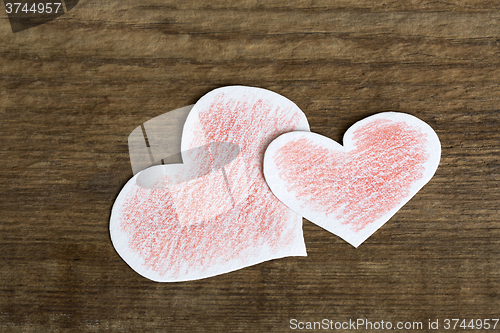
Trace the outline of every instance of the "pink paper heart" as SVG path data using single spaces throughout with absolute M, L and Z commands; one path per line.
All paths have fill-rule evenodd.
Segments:
M 387 112 L 374 115 L 356 123 L 345 133 L 343 146 L 326 137 L 311 132 L 291 132 L 282 135 L 272 142 L 266 151 L 264 161 L 264 172 L 266 181 L 274 194 L 292 210 L 357 247 L 385 223 L 431 179 L 439 164 L 441 147 L 437 135 L 426 123 L 413 116 L 403 113 Z
M 111 239 L 117 251 L 128 264 L 141 275 L 156 281 L 179 281 L 183 279 L 182 267 L 187 265 L 188 261 L 174 265 L 165 262 L 165 259 L 175 260 L 171 246 L 179 250 L 189 245 L 186 237 L 197 235 L 196 229 L 211 229 L 204 222 L 236 208 L 248 195 L 249 182 L 244 161 L 237 144 L 218 142 L 215 142 L 182 152 L 183 163 L 152 166 L 138 173 L 128 181 L 118 196 L 113 207 L 110 222 Z M 180 253 L 179 255 L 193 255 L 188 253 Z M 197 242 L 203 238 L 198 235 Z
M 110 223 L 110 230 L 114 246 L 125 261 L 138 273 L 152 280 L 170 282 L 200 279 L 232 271 L 268 260 L 292 255 L 305 256 L 306 252 L 302 232 L 302 217 L 296 214 L 275 198 L 266 185 L 262 171 L 262 161 L 267 144 L 279 135 L 288 131 L 309 129 L 306 117 L 294 103 L 282 96 L 267 90 L 249 87 L 233 86 L 217 89 L 205 95 L 193 106 L 185 122 L 182 137 L 181 150 L 185 151 L 217 142 L 232 143 L 240 148 L 237 166 L 224 168 L 225 174 L 211 174 L 173 186 L 155 170 L 173 168 L 167 165 L 152 167 L 153 176 L 142 177 L 149 169 L 140 172 L 129 181 L 122 190 L 113 207 Z M 245 168 L 245 191 L 241 193 L 242 185 L 240 180 L 242 163 Z M 232 201 L 223 196 L 226 182 L 231 192 Z M 199 157 L 194 157 L 191 163 L 199 163 Z M 214 176 L 219 187 L 211 185 Z M 183 154 L 184 165 L 189 162 Z
M 246 173 L 246 167 L 237 144 L 218 142 L 214 142 L 209 144 L 182 152 L 183 163 L 153 166 L 142 171 L 136 180 L 136 187 L 143 192 L 163 191 L 168 190 L 172 206 L 175 207 L 176 224 L 187 225 L 192 225 L 222 214 L 237 206 L 248 194 L 248 177 Z

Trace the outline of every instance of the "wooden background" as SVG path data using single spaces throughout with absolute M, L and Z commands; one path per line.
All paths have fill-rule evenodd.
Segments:
M 5 12 L 0 13 L 0 331 L 5 332 L 168 332 L 187 331 L 242 332 L 289 332 L 292 317 L 302 321 L 365 319 L 372 321 L 422 321 L 426 327 L 429 320 L 452 318 L 469 319 L 500 318 L 500 13 L 498 0 L 443 1 L 349 0 L 251 0 L 173 1 L 169 0 L 119 1 L 82 0 L 71 12 L 49 23 L 13 34 Z M 192 103 L 213 88 L 236 84 L 267 88 L 290 98 L 307 114 L 312 130 L 340 142 L 346 129 L 358 120 L 381 111 L 399 111 L 415 115 L 434 127 L 442 143 L 442 161 L 434 178 L 384 226 L 357 249 L 304 219 L 304 234 L 309 257 L 275 260 L 206 280 L 169 284 L 155 283 L 139 276 L 122 261 L 111 244 L 108 228 L 111 207 L 122 186 L 131 176 L 126 137 L 136 126 L 157 115 Z

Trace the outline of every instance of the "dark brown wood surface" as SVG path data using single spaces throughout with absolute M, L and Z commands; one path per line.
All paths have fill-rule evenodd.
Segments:
M 305 321 L 365 319 L 375 322 L 421 321 L 425 331 L 429 321 L 439 319 L 441 332 L 445 318 L 479 319 L 500 318 L 500 13 L 498 0 L 445 1 L 299 0 L 196 1 L 192 0 L 98 1 L 82 0 L 73 10 L 53 21 L 13 34 L 6 13 L 0 14 L 0 332 L 196 332 L 291 332 L 290 319 Z M 152 282 L 135 273 L 115 252 L 108 233 L 111 206 L 121 188 L 132 175 L 127 148 L 127 136 L 136 126 L 157 115 L 193 103 L 213 88 L 236 84 L 267 88 L 290 98 L 306 113 L 312 130 L 340 142 L 346 129 L 360 119 L 381 111 L 401 111 L 417 116 L 435 129 L 442 143 L 442 160 L 434 178 L 380 230 L 357 249 L 304 219 L 304 235 L 309 257 L 276 260 L 201 281 L 168 284 Z

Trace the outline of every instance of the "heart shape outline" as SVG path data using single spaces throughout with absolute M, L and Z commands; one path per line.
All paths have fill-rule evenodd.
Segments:
M 158 212 L 167 213 L 173 211 L 172 207 L 159 207 L 142 203 L 148 200 L 135 200 L 133 192 L 141 188 L 135 185 L 143 170 L 129 180 L 120 193 L 113 206 L 110 222 L 110 232 L 115 249 L 130 267 L 145 278 L 160 282 L 176 282 L 201 279 L 233 271 L 269 260 L 290 256 L 307 256 L 302 231 L 302 217 L 294 213 L 273 196 L 266 183 L 262 172 L 262 161 L 266 145 L 283 132 L 295 130 L 310 130 L 306 116 L 295 104 L 283 96 L 265 89 L 241 86 L 230 86 L 213 90 L 205 95 L 193 106 L 186 119 L 182 133 L 181 152 L 215 142 L 227 142 L 236 144 L 240 147 L 249 180 L 249 197 L 226 213 L 193 225 L 174 225 L 167 223 L 157 224 L 147 231 Z M 153 219 L 140 217 L 133 221 L 121 213 L 127 200 L 136 206 L 130 212 L 150 214 Z M 233 120 L 237 122 L 243 119 L 250 121 L 236 127 L 229 125 Z M 160 188 L 152 196 L 161 199 L 166 193 Z M 214 135 L 227 138 L 217 141 Z M 261 202 L 266 206 L 271 202 L 271 207 L 261 207 Z M 150 185 L 155 188 L 155 180 Z
M 317 133 L 297 131 L 283 134 L 273 141 L 267 148 L 264 158 L 264 173 L 266 180 L 274 195 L 292 210 L 306 218 L 310 221 L 342 238 L 356 248 L 388 221 L 403 206 L 431 179 L 438 167 L 441 153 L 441 148 L 439 139 L 433 129 L 426 123 L 415 117 L 408 114 L 396 112 L 383 112 L 366 118 L 352 125 L 344 134 L 343 145 Z M 380 122 L 387 122 L 394 124 L 405 124 L 408 131 L 414 130 L 416 136 L 420 133 L 427 138 L 419 143 L 429 156 L 421 166 L 423 167 L 421 177 L 413 181 L 405 188 L 406 194 L 387 205 L 384 213 L 361 227 L 353 227 L 352 221 L 341 220 L 340 216 L 351 206 L 356 207 L 356 203 L 351 202 L 332 196 L 333 200 L 338 206 L 331 209 L 324 209 L 320 206 L 326 202 L 316 197 L 322 194 L 320 186 L 325 186 L 317 177 L 325 175 L 312 174 L 312 180 L 302 179 L 299 169 L 306 173 L 304 165 L 311 162 L 305 156 L 307 147 L 311 148 L 315 145 L 328 151 L 334 151 L 345 157 L 357 149 L 355 137 L 360 130 L 368 128 Z M 352 179 L 347 179 L 338 186 L 331 186 L 332 182 L 328 182 L 327 187 L 340 189 L 337 193 L 343 193 L 349 196 L 349 191 L 346 187 L 353 186 Z M 356 174 L 361 177 L 367 177 L 365 182 L 361 181 L 362 185 L 366 187 L 368 194 L 375 190 L 371 184 L 370 171 L 363 172 Z M 320 158 L 327 158 L 321 155 L 314 155 L 315 161 L 310 165 L 315 168 L 323 162 Z M 395 147 L 393 153 L 403 151 L 408 147 Z M 382 181 L 381 187 L 385 178 L 380 173 L 377 180 Z M 366 202 L 370 199 L 369 194 L 367 198 L 359 198 L 360 202 Z M 340 164 L 345 163 L 340 158 L 336 163 Z M 293 164 L 302 164 L 293 170 Z M 303 139 L 310 141 L 305 145 Z M 399 162 L 394 160 L 396 167 Z M 389 197 L 395 194 L 388 193 Z M 411 156 L 405 158 L 412 160 Z M 369 169 L 369 165 L 363 164 Z M 396 186 L 402 184 L 392 184 Z

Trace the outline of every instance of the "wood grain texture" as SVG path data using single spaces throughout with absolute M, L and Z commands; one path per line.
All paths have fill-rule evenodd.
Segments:
M 304 321 L 366 319 L 373 321 L 423 321 L 450 318 L 500 318 L 500 13 L 497 0 L 443 1 L 296 0 L 198 1 L 147 0 L 140 2 L 83 0 L 71 12 L 51 22 L 19 33 L 12 33 L 5 13 L 0 14 L 0 249 L 0 330 L 7 332 L 62 332 L 141 331 L 288 332 L 290 318 Z M 443 150 L 441 163 L 434 178 L 382 228 L 357 249 L 305 220 L 303 229 L 309 257 L 276 260 L 201 281 L 167 284 L 150 282 L 132 271 L 114 251 L 108 232 L 110 209 L 119 191 L 132 174 L 128 157 L 127 136 L 136 126 L 157 115 L 193 103 L 210 89 L 233 84 L 256 86 L 276 91 L 295 102 L 307 114 L 312 130 L 340 142 L 346 129 L 358 120 L 381 111 L 399 111 L 415 115 L 432 126 L 440 138 Z

